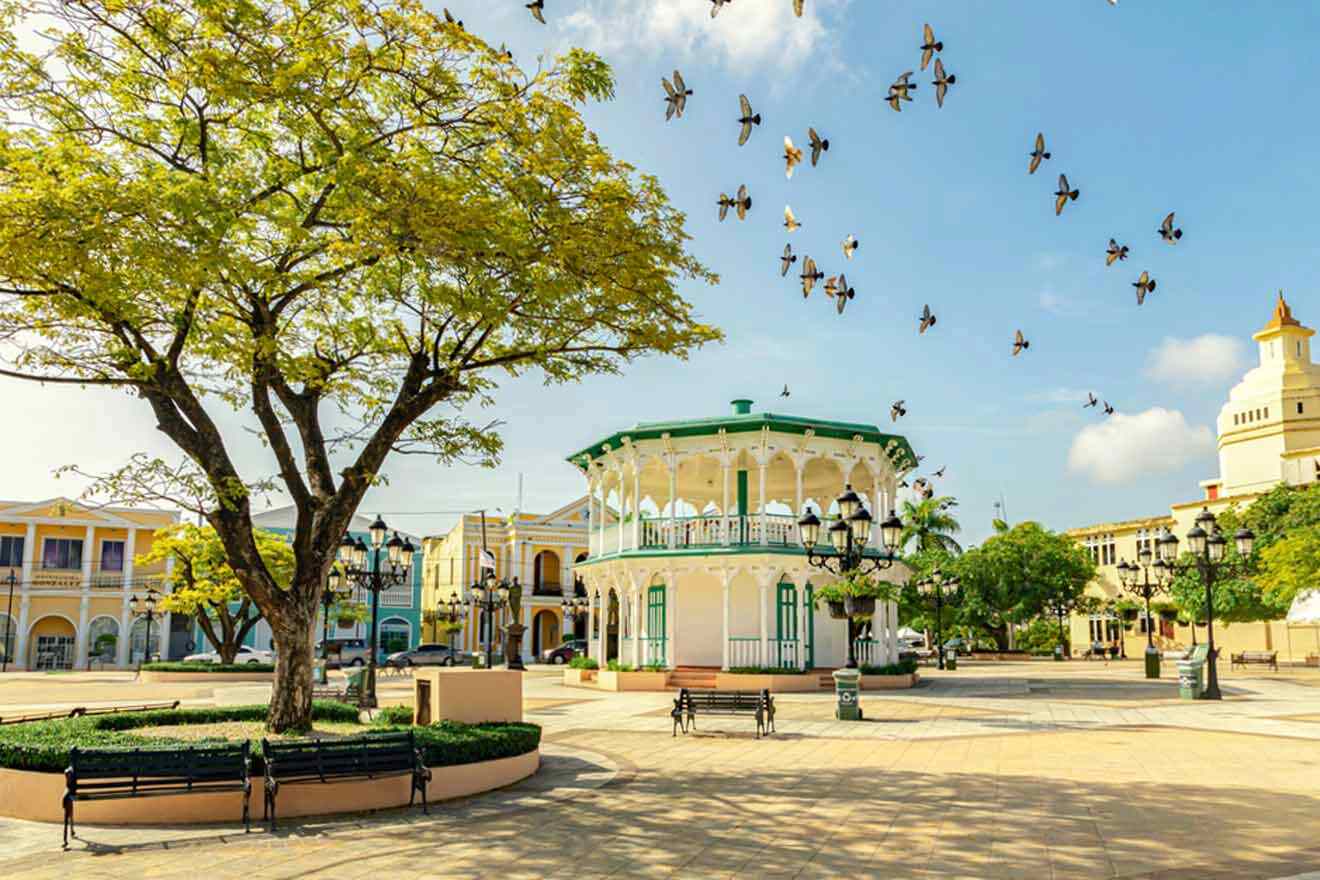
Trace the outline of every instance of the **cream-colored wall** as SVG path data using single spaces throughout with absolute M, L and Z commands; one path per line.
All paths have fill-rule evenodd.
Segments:
M 691 666 L 720 667 L 723 658 L 722 639 L 723 587 L 714 575 L 695 573 L 685 574 L 678 582 L 676 620 L 676 666 Z M 746 610 L 739 608 L 740 612 L 746 616 Z M 756 631 L 759 636 L 759 623 Z

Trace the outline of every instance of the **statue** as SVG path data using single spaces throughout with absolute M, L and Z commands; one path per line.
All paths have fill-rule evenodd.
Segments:
M 521 602 L 522 588 L 516 576 L 508 589 L 507 603 L 511 617 L 511 622 L 506 629 L 506 642 L 505 646 L 506 664 L 509 670 L 525 671 L 521 658 L 521 644 L 526 628 L 521 622 Z

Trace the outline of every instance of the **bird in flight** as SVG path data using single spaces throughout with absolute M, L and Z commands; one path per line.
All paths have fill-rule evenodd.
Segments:
M 942 478 L 944 477 L 947 466 L 943 466 L 932 474 L 934 478 Z
M 805 0 L 792 0 L 793 6 L 793 10 L 796 16 L 800 18 L 804 12 Z
M 936 59 L 935 64 L 935 79 L 932 83 L 936 89 L 937 106 L 942 108 L 943 101 L 949 86 L 956 83 L 956 75 L 950 74 L 946 75 L 941 59 Z
M 1136 295 L 1138 306 L 1142 305 L 1146 296 L 1155 290 L 1157 285 L 1155 279 L 1150 277 L 1148 271 L 1143 271 L 1138 280 L 1132 284 L 1136 290 Z
M 812 258 L 808 256 L 804 258 L 802 272 L 799 276 L 802 282 L 803 292 L 804 299 L 808 297 L 814 287 L 815 283 L 824 277 L 823 273 L 818 270 L 816 264 Z
M 460 30 L 465 29 L 462 20 L 456 20 L 447 7 L 443 8 L 443 12 L 446 23 L 456 25 Z
M 792 178 L 795 166 L 802 162 L 803 158 L 803 150 L 795 147 L 790 136 L 784 136 L 784 157 L 786 164 L 786 178 L 790 179 Z
M 1059 188 L 1054 194 L 1056 198 L 1056 216 L 1060 216 L 1065 205 L 1070 199 L 1074 201 L 1080 196 L 1080 189 L 1070 189 L 1066 175 L 1060 173 L 1059 178 Z
M 1096 406 L 1098 402 L 1098 400 L 1092 392 L 1088 392 L 1088 402 L 1084 404 L 1084 408 L 1092 408 Z
M 1103 406 L 1103 410 L 1106 415 L 1114 415 L 1115 409 L 1106 401 L 1104 401 Z
M 848 301 L 855 298 L 855 290 L 847 284 L 846 275 L 840 275 L 837 279 L 831 278 L 827 281 L 825 289 L 827 294 L 834 298 L 837 312 L 842 314 Z
M 813 127 L 809 127 L 808 134 L 811 150 L 811 164 L 815 168 L 822 153 L 829 150 L 830 143 L 828 139 L 822 139 Z
M 1045 150 L 1045 140 L 1042 133 L 1038 133 L 1036 137 L 1034 150 L 1030 153 L 1029 174 L 1034 174 L 1039 167 L 1042 161 L 1050 159 L 1051 153 Z
M 1030 343 L 1023 335 L 1020 329 L 1016 331 L 1013 346 L 1012 355 L 1016 356 L 1025 350 L 1029 349 Z
M 851 261 L 860 244 L 854 235 L 850 234 L 842 241 L 842 249 L 846 259 Z
M 739 219 L 745 219 L 747 210 L 752 206 L 752 200 L 748 193 L 745 185 L 740 185 L 735 198 L 731 198 L 726 194 L 721 194 L 718 201 L 719 211 L 719 218 L 721 222 L 726 218 L 729 208 L 735 208 Z
M 530 11 L 531 15 L 540 23 L 545 24 L 546 22 L 543 16 L 544 4 L 544 0 L 535 0 L 525 4 L 526 8 Z
M 780 392 L 779 397 L 783 398 L 787 398 L 791 396 L 788 385 L 785 384 L 782 391 Z
M 1174 228 L 1174 220 L 1175 212 L 1170 212 L 1164 219 L 1159 229 L 1159 233 L 1162 239 L 1170 245 L 1176 244 L 1181 238 L 1183 234 L 1181 228 Z
M 786 277 L 790 267 L 797 261 L 797 256 L 792 252 L 792 248 L 791 244 L 786 244 L 781 259 L 781 277 Z
M 732 0 L 711 0 L 713 5 L 710 14 L 711 19 L 715 18 L 726 4 L 732 2 Z
M 917 89 L 917 85 L 908 81 L 913 74 L 910 70 L 900 75 L 889 88 L 888 101 L 893 109 L 897 112 L 901 112 L 901 101 L 913 101 L 909 93 Z
M 673 73 L 673 83 L 662 77 L 662 84 L 666 94 L 665 101 L 667 105 L 666 112 L 666 122 L 676 115 L 682 119 L 687 97 L 693 94 L 692 90 L 687 88 L 680 72 L 676 69 Z
M 784 211 L 784 227 L 791 233 L 797 230 L 802 224 L 796 218 L 790 206 L 786 205 Z
M 891 421 L 896 422 L 898 418 L 906 416 L 907 412 L 905 406 L 905 400 L 897 400 L 891 406 Z
M 937 322 L 937 318 L 931 311 L 928 304 L 923 306 L 923 311 L 919 318 L 919 335 L 925 333 L 927 329 L 934 326 Z
M 1116 260 L 1120 261 L 1127 260 L 1129 249 L 1126 245 L 1119 245 L 1114 238 L 1111 238 L 1106 252 L 1106 265 L 1110 267 Z
M 746 143 L 751 134 L 753 125 L 761 125 L 761 114 L 754 113 L 748 98 L 740 93 L 739 99 L 741 115 L 737 120 L 741 126 L 738 143 L 740 147 Z
M 928 23 L 923 26 L 923 42 L 920 47 L 922 51 L 920 70 L 924 71 L 927 67 L 933 54 L 941 52 L 943 48 L 943 43 L 936 40 L 933 30 Z

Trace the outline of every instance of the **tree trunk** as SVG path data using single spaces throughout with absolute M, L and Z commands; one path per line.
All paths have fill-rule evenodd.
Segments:
M 276 616 L 268 616 L 277 651 L 272 692 L 266 726 L 273 733 L 308 731 L 311 727 L 313 628 L 315 621 L 315 604 L 310 609 L 292 603 Z

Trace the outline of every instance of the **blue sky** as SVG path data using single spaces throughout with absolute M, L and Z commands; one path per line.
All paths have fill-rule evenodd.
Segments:
M 584 483 L 562 456 L 638 420 L 708 416 L 725 412 L 732 397 L 752 397 L 760 409 L 889 425 L 889 403 L 906 398 L 909 414 L 898 426 L 932 467 L 949 466 L 938 491 L 959 497 L 967 540 L 981 540 L 1001 492 L 1012 520 L 1037 519 L 1054 528 L 1154 514 L 1198 495 L 1197 481 L 1216 475 L 1212 422 L 1231 385 L 1256 355 L 1249 335 L 1267 319 L 1280 287 L 1303 323 L 1320 323 L 1311 203 L 1317 191 L 1320 91 L 1308 62 L 1320 31 L 1320 4 L 1271 2 L 1266 16 L 1235 2 L 1052 0 L 1006 2 L 807 0 L 808 18 L 792 19 L 789 0 L 735 0 L 712 22 L 706 0 L 546 0 L 548 26 L 534 23 L 519 2 L 444 1 L 468 28 L 496 44 L 506 41 L 524 64 L 573 44 L 598 49 L 616 69 L 618 97 L 587 112 L 591 123 L 615 154 L 658 176 L 688 220 L 692 251 L 723 277 L 719 287 L 689 286 L 682 291 L 729 339 L 685 361 L 650 360 L 582 385 L 545 389 L 534 379 L 506 384 L 489 416 L 505 420 L 506 453 L 500 470 L 444 469 L 412 457 L 389 465 L 390 485 L 372 492 L 363 512 L 386 511 L 413 533 L 442 531 L 453 517 L 415 512 L 512 505 L 518 473 L 525 473 L 526 509 L 549 510 L 583 492 Z M 49 469 L 73 460 L 93 464 L 141 447 L 152 426 L 140 404 L 114 395 L 69 395 L 62 418 L 41 420 L 23 496 L 50 495 Z M 882 102 L 889 81 L 916 65 L 925 20 L 945 43 L 944 63 L 958 78 L 941 111 L 934 106 L 929 71 L 917 74 L 916 101 L 896 115 Z M 840 319 L 818 290 L 809 301 L 778 273 L 777 256 L 787 239 L 831 274 L 845 268 L 858 296 Z M 804 145 L 809 124 L 832 141 L 828 155 L 786 182 L 780 157 L 785 133 Z M 684 119 L 664 122 L 660 79 L 678 66 L 694 91 Z M 716 196 L 747 183 L 756 202 L 747 222 L 716 222 Z M 746 147 L 736 146 L 737 93 L 746 92 L 765 119 Z M 1104 417 L 1080 406 L 1088 389 L 1112 402 L 1124 416 L 1097 430 Z M 117 438 L 89 454 L 82 432 L 108 420 L 122 427 Z M 1053 156 L 1034 177 L 1025 172 L 1035 132 L 1044 131 Z M 1051 197 L 1060 171 L 1082 192 L 1056 219 Z M 1171 209 L 1186 235 L 1176 248 L 1160 243 L 1155 229 Z M 1146 268 L 1158 279 L 1158 290 L 1138 309 L 1130 284 Z M 1103 256 L 1110 235 L 1132 247 L 1128 263 L 1105 268 Z M 918 338 L 915 318 L 926 301 L 940 317 L 936 329 Z M 1033 345 L 1021 358 L 1008 356 L 1014 329 L 1021 327 Z M 845 265 L 838 242 L 850 232 L 862 241 L 856 259 Z M 779 224 L 787 202 L 805 225 L 790 237 Z M 794 396 L 775 399 L 786 382 Z

